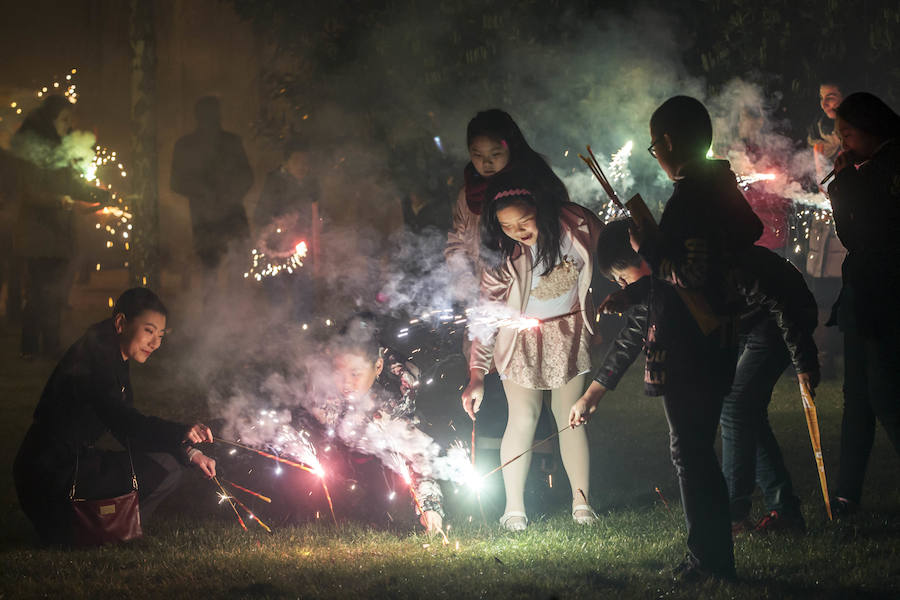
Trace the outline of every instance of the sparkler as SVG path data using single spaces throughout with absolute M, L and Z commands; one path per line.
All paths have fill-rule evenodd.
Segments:
M 283 256 L 278 256 L 274 253 L 267 254 L 259 249 L 251 249 L 251 267 L 243 274 L 244 278 L 252 278 L 259 282 L 266 277 L 273 277 L 285 272 L 290 274 L 304 266 L 304 260 L 308 254 L 308 247 L 305 241 L 299 241 L 290 252 Z
M 225 501 L 229 501 L 228 502 L 235 514 L 242 528 L 246 531 L 248 530 L 233 501 L 232 497 L 227 492 L 216 477 L 214 475 L 212 479 L 217 485 L 221 492 L 219 495 L 220 500 L 219 501 L 220 504 Z
M 737 181 L 744 191 L 748 189 L 750 185 L 762 181 L 772 181 L 776 179 L 776 174 L 772 173 L 759 173 L 755 172 L 737 176 Z
M 581 154 L 577 154 L 588 166 L 613 204 L 624 214 L 630 214 L 619 198 L 615 190 L 603 172 L 592 150 L 590 145 L 586 146 L 589 158 Z
M 316 468 L 269 453 L 238 442 L 215 437 L 213 441 L 230 445 L 250 451 L 262 456 L 276 461 L 280 463 L 312 473 L 319 475 L 320 473 L 324 475 L 320 465 Z
M 268 503 L 272 502 L 270 498 L 264 495 L 244 487 L 240 485 L 223 478 L 221 480 L 235 488 L 245 492 L 258 498 Z
M 532 451 L 541 445 L 560 435 L 560 434 L 568 429 L 573 429 L 579 425 L 573 426 L 566 425 L 565 427 L 536 443 L 516 456 L 508 460 L 499 466 L 482 476 L 482 480 L 501 470 L 513 462 L 519 459 L 523 456 Z
M 230 502 L 236 502 L 242 509 L 246 511 L 250 519 L 257 522 L 267 533 L 272 533 L 271 528 L 266 524 L 252 511 L 242 502 L 235 496 L 231 496 L 227 494 L 218 479 L 214 478 L 216 482 L 223 491 L 223 492 L 219 494 L 220 498 L 220 503 L 226 499 Z M 242 526 L 243 524 L 243 520 L 241 520 Z M 247 529 L 245 525 L 244 529 Z M 234 508 L 233 503 L 232 506 Z

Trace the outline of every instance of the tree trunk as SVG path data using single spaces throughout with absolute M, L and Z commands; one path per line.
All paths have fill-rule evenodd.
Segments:
M 133 196 L 130 203 L 134 216 L 133 238 L 129 263 L 130 281 L 133 286 L 160 288 L 159 249 L 158 173 L 156 98 L 157 88 L 157 61 L 155 27 L 155 1 L 141 0 L 130 0 L 130 42 L 132 51 L 131 110 L 132 134 L 132 163 L 129 174 L 132 178 Z

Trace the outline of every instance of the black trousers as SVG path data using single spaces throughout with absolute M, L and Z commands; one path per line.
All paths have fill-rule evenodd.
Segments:
M 46 354 L 55 354 L 60 348 L 60 328 L 61 316 L 65 302 L 66 287 L 65 283 L 69 260 L 56 258 L 28 258 L 27 267 L 24 308 L 22 314 L 22 329 L 21 350 L 23 354 L 35 354 L 42 351 Z
M 37 454 L 27 435 L 14 463 L 14 478 L 20 505 L 35 527 L 42 542 L 46 544 L 70 544 L 72 535 L 71 526 L 73 517 L 69 497 L 72 473 L 71 464 L 55 472 L 46 472 L 47 453 Z M 79 458 L 76 492 L 77 497 L 91 499 L 114 497 L 131 491 L 131 468 L 127 452 L 86 449 Z M 177 488 L 184 470 L 183 465 L 168 453 L 147 453 L 131 452 L 137 477 L 141 522 L 144 527 L 160 502 Z
M 857 503 L 861 500 L 864 477 L 874 440 L 876 419 L 881 423 L 896 452 L 900 455 L 900 352 L 898 317 L 884 319 L 883 336 L 878 338 L 863 336 L 854 331 L 844 331 L 844 402 L 841 431 L 840 464 L 837 495 Z
M 714 449 L 724 394 L 679 386 L 675 389 L 667 388 L 664 403 L 670 431 L 671 455 L 678 479 L 687 528 L 690 559 L 707 571 L 731 577 L 735 572 L 728 489 Z

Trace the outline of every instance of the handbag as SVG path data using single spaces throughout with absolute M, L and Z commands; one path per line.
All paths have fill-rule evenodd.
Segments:
M 113 498 L 95 499 L 78 498 L 76 492 L 78 472 L 78 457 L 76 453 L 75 473 L 70 494 L 70 501 L 73 513 L 73 543 L 77 546 L 97 546 L 109 543 L 118 543 L 142 537 L 138 496 L 138 484 L 131 455 L 130 444 L 128 444 L 128 452 L 132 475 L 132 490 L 128 493 Z

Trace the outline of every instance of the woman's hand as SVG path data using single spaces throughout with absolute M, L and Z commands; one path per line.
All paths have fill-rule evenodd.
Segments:
M 212 478 L 216 476 L 216 461 L 200 452 L 197 452 L 191 457 L 190 462 L 202 471 L 208 478 Z
M 440 514 L 435 511 L 429 510 L 423 513 L 420 517 L 420 521 L 428 533 L 433 533 L 442 530 L 442 518 Z
M 475 415 L 479 410 L 484 394 L 484 373 L 478 369 L 472 369 L 470 372 L 470 380 L 468 385 L 461 395 L 463 408 L 474 422 L 476 419 Z
M 212 443 L 214 439 L 212 434 L 210 428 L 200 423 L 196 423 L 187 432 L 183 441 L 192 444 L 207 442 Z
M 593 381 L 583 395 L 576 402 L 570 411 L 569 424 L 573 428 L 580 425 L 585 424 L 590 420 L 591 416 L 596 410 L 599 402 L 607 390 L 603 385 L 596 381 Z

